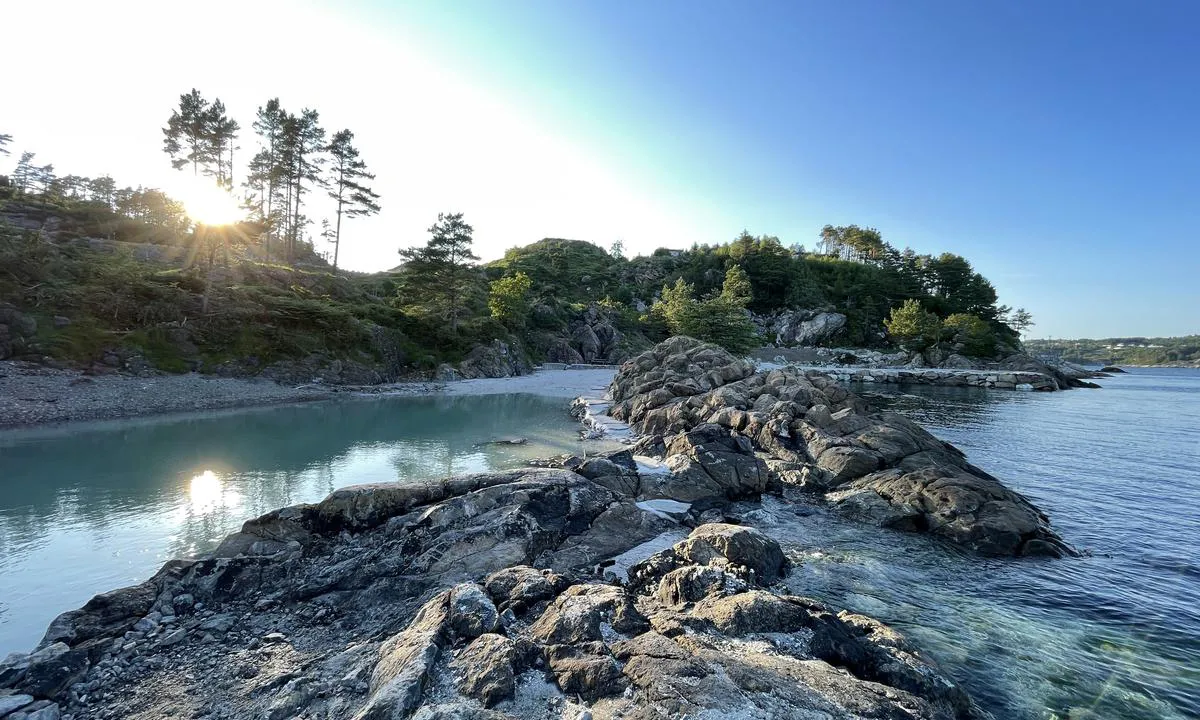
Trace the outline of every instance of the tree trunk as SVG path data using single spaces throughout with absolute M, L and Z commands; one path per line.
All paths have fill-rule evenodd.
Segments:
M 340 247 L 340 228 L 342 219 L 343 207 L 343 201 L 341 197 L 341 191 L 339 193 L 335 231 L 335 245 L 333 265 L 333 269 L 336 271 L 338 267 L 338 259 Z

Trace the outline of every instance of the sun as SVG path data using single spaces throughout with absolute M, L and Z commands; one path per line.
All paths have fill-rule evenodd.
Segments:
M 245 213 L 231 193 L 208 180 L 197 179 L 195 182 L 181 187 L 178 198 L 182 203 L 188 215 L 194 222 L 211 226 L 230 225 L 245 219 Z

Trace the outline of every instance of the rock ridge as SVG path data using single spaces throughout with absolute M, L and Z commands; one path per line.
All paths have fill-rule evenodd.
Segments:
M 929 533 L 986 555 L 1068 555 L 1074 552 L 1050 527 L 1048 518 L 1027 499 L 966 460 L 962 452 L 897 413 L 877 412 L 826 373 L 789 367 L 758 372 L 750 361 L 736 358 L 721 348 L 685 337 L 674 337 L 622 365 L 610 387 L 611 415 L 643 436 L 638 447 L 643 454 L 662 456 L 673 472 L 652 489 L 642 486 L 642 493 L 695 502 L 715 495 L 714 481 L 728 496 L 788 488 L 815 493 L 845 513 L 885 527 Z M 694 469 L 718 468 L 708 479 Z M 751 466 L 766 469 L 765 477 L 755 474 Z
M 628 450 L 580 461 L 576 469 L 533 469 L 464 476 L 425 486 L 374 485 L 340 489 L 319 503 L 283 508 L 247 522 L 208 557 L 171 561 L 142 584 L 101 595 L 54 620 L 35 653 L 10 655 L 0 666 L 0 704 L 15 718 L 358 718 L 645 718 L 739 712 L 748 717 L 984 718 L 965 693 L 896 632 L 868 618 L 845 613 L 772 587 L 789 562 L 776 542 L 752 528 L 703 521 L 701 510 L 687 514 L 692 533 L 664 550 L 644 553 L 630 568 L 628 584 L 612 582 L 611 559 L 679 529 L 674 521 L 639 506 L 638 496 L 613 479 L 636 476 L 638 464 Z M 710 463 L 721 463 L 705 455 L 704 442 L 672 441 Z

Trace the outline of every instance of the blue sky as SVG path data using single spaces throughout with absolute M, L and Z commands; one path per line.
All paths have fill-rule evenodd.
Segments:
M 329 34 L 322 48 L 372 67 L 363 74 L 297 67 L 303 78 L 258 78 L 233 64 L 164 56 L 161 71 L 129 99 L 155 108 L 151 125 L 160 127 L 175 96 L 194 85 L 223 98 L 248 127 L 254 107 L 270 96 L 319 108 L 328 122 L 354 128 L 385 197 L 383 215 L 359 224 L 342 253 L 357 270 L 393 266 L 397 247 L 417 243 L 438 209 L 465 211 L 485 258 L 544 236 L 578 237 L 606 245 L 619 238 L 636 251 L 727 241 L 744 229 L 811 246 L 824 223 L 873 225 L 897 247 L 961 253 L 997 285 L 1002 302 L 1033 311 L 1039 338 L 1200 333 L 1200 42 L 1200 5 L 1189 2 L 723 2 L 508 2 L 309 4 L 296 22 Z M 22 109 L 12 134 L 33 136 L 40 154 L 64 167 L 85 150 L 42 128 Z M 129 173 L 163 172 L 158 138 L 143 130 L 145 165 L 123 159 Z M 152 5 L 147 5 L 141 35 L 154 33 Z

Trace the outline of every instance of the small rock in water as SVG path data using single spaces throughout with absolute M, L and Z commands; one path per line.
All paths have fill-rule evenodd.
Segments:
M 527 438 L 519 437 L 501 437 L 477 444 L 477 446 L 492 445 L 523 445 L 527 444 L 528 440 Z

